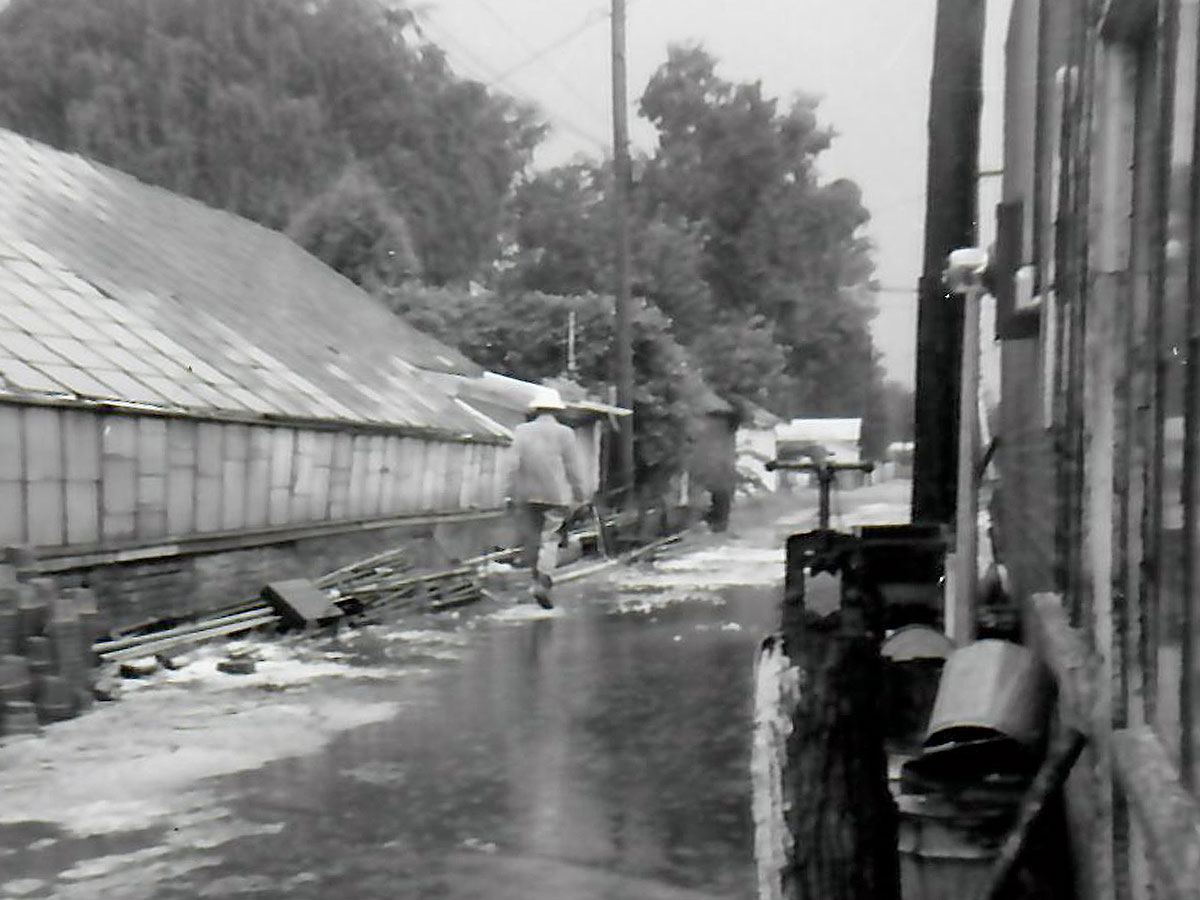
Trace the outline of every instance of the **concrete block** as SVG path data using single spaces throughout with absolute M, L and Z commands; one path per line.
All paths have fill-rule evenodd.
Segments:
M 52 643 L 48 637 L 38 635 L 27 638 L 23 649 L 31 674 L 36 678 L 56 673 L 56 668 Z
M 4 736 L 10 736 L 41 733 L 35 704 L 28 701 L 5 702 L 0 713 L 0 727 Z
M 148 677 L 156 672 L 159 667 L 158 661 L 153 656 L 132 660 L 120 663 L 119 672 L 121 677 L 131 679 Z
M 38 679 L 36 685 L 38 721 L 42 724 L 66 720 L 75 716 L 77 712 L 76 691 L 65 677 L 50 675 Z
M 10 654 L 0 656 L 0 704 L 23 701 L 30 702 L 34 697 L 34 684 L 29 669 L 27 660 L 21 656 Z
M 256 671 L 256 663 L 254 659 L 249 657 L 237 657 L 220 660 L 217 664 L 217 669 L 222 672 L 228 674 L 250 674 Z
M 18 615 L 15 608 L 0 608 L 0 655 L 16 653 L 18 648 Z
M 18 587 L 17 610 L 17 632 L 19 645 L 23 649 L 29 639 L 43 633 L 48 616 L 48 610 L 31 584 L 23 584 Z

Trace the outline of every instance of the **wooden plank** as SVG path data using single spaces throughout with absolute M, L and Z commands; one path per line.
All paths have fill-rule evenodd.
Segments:
M 385 450 L 386 444 L 384 435 L 370 435 L 367 442 L 367 471 L 366 478 L 364 515 L 373 517 L 379 515 L 383 508 L 382 501 L 385 461 Z
M 133 537 L 135 533 L 135 518 L 137 487 L 137 420 L 132 417 L 117 415 L 104 416 L 102 427 L 102 488 L 101 531 L 103 539 L 109 540 Z
M 296 440 L 293 461 L 293 482 L 289 517 L 291 522 L 303 522 L 312 521 L 311 496 L 313 492 L 315 453 L 315 432 L 308 429 L 301 429 L 296 432 Z
M 62 546 L 65 542 L 64 519 L 64 499 L 63 484 L 60 479 L 29 482 L 26 487 L 27 511 L 29 517 L 28 530 L 28 541 L 36 546 Z
M 166 502 L 166 485 L 168 466 L 167 420 L 151 417 L 138 418 L 137 459 L 138 487 L 135 515 L 135 526 L 138 537 L 160 537 L 167 532 Z
M 21 408 L 0 403 L 0 480 L 16 482 L 24 479 L 24 470 L 22 452 L 22 435 Z
M 329 517 L 334 520 L 349 519 L 351 471 L 353 459 L 353 436 L 347 433 L 337 433 L 334 439 L 333 456 L 331 470 L 329 509 Z
M 289 518 L 295 435 L 295 429 L 284 427 L 272 429 L 271 445 L 270 484 L 268 508 L 270 525 L 283 525 L 288 523 Z
M 396 512 L 398 501 L 399 472 L 401 439 L 395 435 L 389 435 L 385 437 L 381 475 L 380 508 L 383 513 L 388 514 Z
M 167 447 L 168 469 L 166 508 L 167 530 L 169 534 L 180 536 L 196 532 L 197 456 L 197 424 L 186 420 L 170 420 L 167 430 Z
M 467 509 L 475 507 L 481 479 L 481 457 L 480 448 L 474 445 L 464 445 L 462 464 L 462 479 L 457 504 L 458 509 Z
M 368 458 L 368 439 L 366 435 L 356 434 L 352 440 L 352 455 L 348 501 L 348 518 L 359 518 L 364 515 L 367 478 Z
M 65 501 L 66 537 L 68 544 L 90 544 L 100 541 L 100 518 L 99 481 L 68 481 Z M 0 488 L 0 499 L 4 494 Z
M 402 443 L 402 477 L 400 482 L 401 504 L 399 512 L 414 513 L 421 510 L 422 477 L 426 463 L 428 444 L 424 439 L 405 437 Z
M 222 463 L 222 499 L 221 522 L 222 530 L 230 531 L 244 528 L 246 523 L 246 495 L 250 437 L 249 426 L 242 424 L 225 424 L 224 429 L 224 439 Z
M 444 475 L 446 467 L 446 445 L 441 442 L 429 441 L 425 449 L 424 465 L 419 475 L 421 483 L 420 509 L 424 511 L 432 511 L 437 509 L 439 491 L 444 479 Z
M 167 532 L 167 476 L 163 474 L 140 474 L 138 478 L 137 505 L 135 512 L 135 519 L 137 536 L 142 538 L 163 537 Z
M 437 509 L 441 511 L 449 511 L 461 509 L 461 494 L 465 477 L 466 455 L 466 445 L 461 443 L 447 443 L 446 448 L 446 464 Z
M 20 544 L 25 542 L 24 486 L 20 481 L 6 480 L 0 482 L 0 543 L 9 544 Z
M 319 432 L 315 434 L 314 449 L 314 476 L 312 493 L 310 497 L 310 520 L 315 521 L 324 521 L 328 519 L 330 498 L 335 436 L 333 432 Z
M 62 422 L 65 453 L 65 472 L 67 480 L 72 482 L 83 481 L 98 482 L 100 478 L 101 460 L 101 451 L 100 418 L 94 412 L 75 410 L 64 410 Z
M 23 430 L 25 461 L 25 479 L 31 483 L 49 480 L 61 480 L 63 475 L 63 438 L 60 411 L 52 408 L 28 407 L 24 411 Z
M 197 424 L 196 441 L 196 530 L 201 533 L 220 530 L 222 520 L 221 516 L 223 461 L 223 425 L 215 423 L 202 422 Z
M 255 426 L 250 428 L 249 456 L 247 461 L 245 521 L 247 527 L 263 527 L 269 522 L 270 469 L 272 456 L 272 429 L 265 426 Z
M 146 416 L 138 419 L 138 468 L 139 476 L 161 476 L 166 474 L 168 466 L 168 452 L 167 419 Z

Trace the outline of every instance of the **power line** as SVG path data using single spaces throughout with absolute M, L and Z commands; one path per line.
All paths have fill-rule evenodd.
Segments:
M 516 64 L 505 70 L 499 75 L 499 80 L 503 81 L 539 61 L 543 58 L 571 41 L 595 25 L 609 18 L 609 14 L 606 8 L 602 7 L 595 10 L 578 25 Z
M 456 56 L 469 63 L 479 81 L 495 86 L 503 79 L 491 66 L 481 60 L 461 42 L 427 16 L 423 20 L 416 23 L 418 34 L 431 42 L 444 44 L 455 51 Z M 601 149 L 607 149 L 608 145 L 607 141 L 557 111 L 548 108 L 525 95 L 524 99 L 543 109 L 554 122 Z M 514 94 L 519 93 L 506 87 L 505 90 Z
M 475 0 L 476 4 L 481 7 L 512 36 L 523 48 L 534 56 L 541 54 L 543 59 L 545 54 L 533 47 L 518 30 L 503 17 L 488 0 Z M 556 77 L 558 83 L 577 99 L 590 106 L 593 101 L 576 88 L 570 79 L 566 77 L 558 67 L 546 60 L 545 65 L 547 70 Z

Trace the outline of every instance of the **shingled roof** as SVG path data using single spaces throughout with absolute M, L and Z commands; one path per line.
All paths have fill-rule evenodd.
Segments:
M 365 423 L 434 432 L 457 437 L 499 437 L 485 419 L 431 383 L 421 370 L 477 376 L 482 370 L 453 349 L 413 329 L 370 296 L 278 232 L 142 182 L 121 172 L 0 130 L 0 395 L 138 404 L 164 410 L 233 416 Z

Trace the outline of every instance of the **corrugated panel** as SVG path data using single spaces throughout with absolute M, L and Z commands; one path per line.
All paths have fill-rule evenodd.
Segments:
M 411 328 L 375 300 L 276 232 L 148 185 L 110 169 L 0 130 L 0 317 L 0 369 L 5 389 L 135 402 L 165 407 L 255 415 L 331 419 L 436 429 L 461 435 L 496 436 L 496 432 L 433 384 L 421 370 L 479 375 L 480 369 L 453 350 Z

